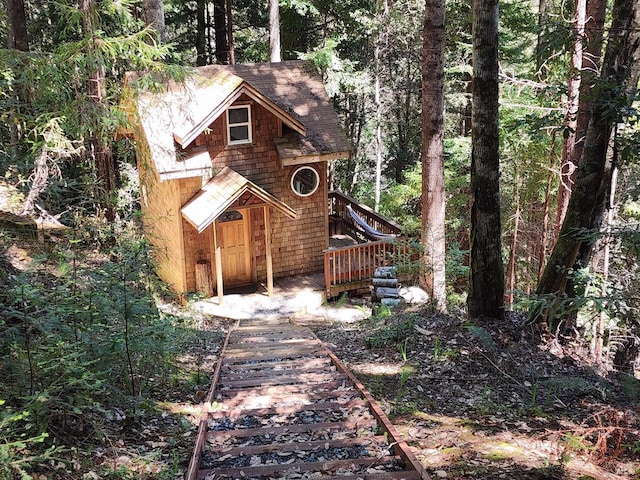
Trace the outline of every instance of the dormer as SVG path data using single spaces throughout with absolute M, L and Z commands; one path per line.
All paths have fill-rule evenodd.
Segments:
M 243 95 L 247 98 L 265 108 L 281 120 L 284 125 L 303 136 L 307 134 L 305 125 L 292 113 L 288 112 L 245 81 L 227 72 L 222 72 L 210 80 L 211 84 L 200 92 L 200 101 L 196 112 L 192 112 L 192 122 L 185 123 L 173 132 L 175 141 L 185 150 L 195 139 L 201 133 L 213 122 L 223 115 L 226 115 L 227 135 L 227 144 L 232 146 L 252 143 L 251 105 L 243 102 L 237 102 Z

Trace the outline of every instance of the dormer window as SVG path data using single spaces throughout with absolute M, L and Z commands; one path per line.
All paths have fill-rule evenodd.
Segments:
M 235 145 L 251 143 L 252 141 L 251 112 L 250 105 L 242 105 L 227 108 L 227 133 L 228 145 Z

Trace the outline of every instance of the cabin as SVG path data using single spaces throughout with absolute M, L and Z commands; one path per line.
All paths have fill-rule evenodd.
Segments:
M 353 200 L 328 192 L 327 178 L 328 162 L 349 156 L 349 145 L 315 67 L 309 62 L 296 60 L 265 64 L 215 65 L 199 67 L 182 82 L 167 81 L 158 89 L 136 88 L 137 74 L 128 73 L 122 104 L 131 116 L 134 127 L 127 133 L 135 139 L 145 236 L 152 245 L 158 274 L 178 295 L 199 290 L 209 296 L 216 292 L 221 304 L 225 289 L 261 282 L 272 295 L 274 279 L 323 271 L 328 296 L 350 288 L 338 285 L 352 282 L 355 277 L 341 265 L 356 265 L 342 257 L 354 254 L 349 250 L 337 257 L 329 253 L 329 239 L 338 224 L 351 223 L 345 209 Z M 375 218 L 375 213 L 353 202 L 360 215 Z
M 130 133 L 135 137 L 145 235 L 153 246 L 159 276 L 179 294 L 196 290 L 198 270 L 210 275 L 212 288 L 221 296 L 225 288 L 265 281 L 270 291 L 274 278 L 323 270 L 324 252 L 328 247 L 327 166 L 329 161 L 348 157 L 349 146 L 314 65 L 304 61 L 287 61 L 273 64 L 215 65 L 200 67 L 183 82 L 168 82 L 160 91 L 134 90 L 135 73 L 127 76 L 129 110 L 136 126 Z

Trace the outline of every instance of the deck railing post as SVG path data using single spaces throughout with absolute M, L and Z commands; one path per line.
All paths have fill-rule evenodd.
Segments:
M 324 251 L 324 268 L 325 286 L 327 298 L 330 298 L 331 294 L 332 276 L 330 268 L 331 268 L 331 261 L 332 251 Z

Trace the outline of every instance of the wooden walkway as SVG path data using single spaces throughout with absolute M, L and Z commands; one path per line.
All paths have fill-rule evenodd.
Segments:
M 284 322 L 262 319 L 240 322 L 229 333 L 215 371 L 211 388 L 203 408 L 197 440 L 186 476 L 187 480 L 257 479 L 299 479 L 428 480 L 424 469 L 364 387 L 309 329 Z

